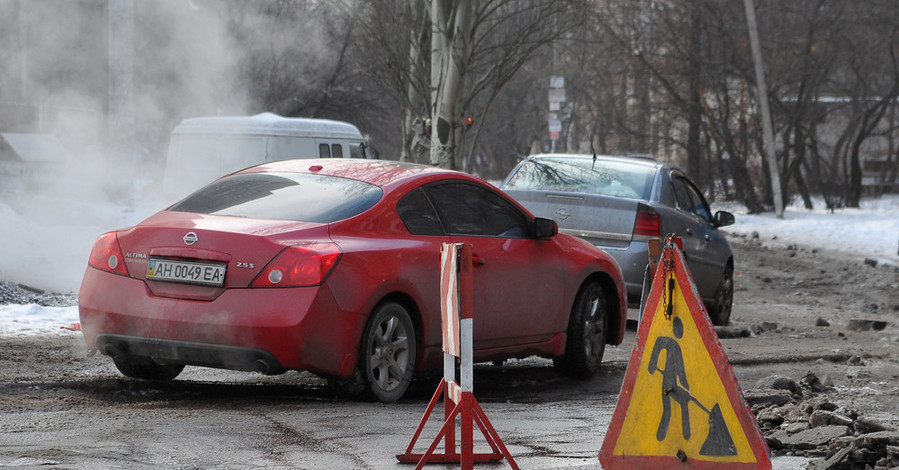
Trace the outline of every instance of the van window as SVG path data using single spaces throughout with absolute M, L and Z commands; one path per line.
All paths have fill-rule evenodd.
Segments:
M 330 152 L 330 148 L 328 144 L 319 144 L 319 158 L 330 158 L 331 156 Z
M 350 154 L 350 158 L 365 158 L 364 154 L 362 144 L 349 144 Z
M 332 156 L 335 158 L 342 158 L 343 156 L 342 148 L 340 144 L 332 144 Z

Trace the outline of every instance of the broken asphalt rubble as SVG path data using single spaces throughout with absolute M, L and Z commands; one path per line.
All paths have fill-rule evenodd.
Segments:
M 750 406 L 773 454 L 809 457 L 814 459 L 807 465 L 807 470 L 883 470 L 899 468 L 899 431 L 889 426 L 858 414 L 854 410 L 843 408 L 823 398 L 834 388 L 828 377 L 820 377 L 813 372 L 809 372 L 797 381 L 789 377 L 773 375 L 760 379 L 753 385 L 743 390 L 745 400 Z M 847 363 L 858 364 L 862 362 L 857 356 L 852 356 Z

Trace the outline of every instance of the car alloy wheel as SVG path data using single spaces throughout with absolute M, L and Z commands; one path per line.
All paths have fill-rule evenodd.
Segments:
M 363 339 L 361 365 L 365 382 L 378 401 L 388 403 L 397 401 L 405 392 L 411 382 L 416 352 L 416 338 L 413 324 L 406 309 L 398 303 L 388 302 L 378 307 L 369 322 Z

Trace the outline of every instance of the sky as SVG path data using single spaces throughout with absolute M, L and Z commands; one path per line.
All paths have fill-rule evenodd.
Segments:
M 20 283 L 59 293 L 77 293 L 87 262 L 93 242 L 101 233 L 135 224 L 159 208 L 148 204 L 137 208 L 106 204 L 88 204 L 77 206 L 47 201 L 44 212 L 37 218 L 24 217 L 9 205 L 0 202 L 0 246 L 6 247 L 9 254 L 0 260 L 0 281 Z M 767 247 L 794 245 L 802 248 L 832 250 L 899 267 L 899 195 L 863 200 L 860 209 L 820 210 L 808 211 L 795 204 L 785 208 L 783 220 L 776 218 L 773 213 L 750 215 L 740 206 L 712 208 L 732 210 L 736 217 L 736 224 L 723 229 L 731 237 L 758 233 L 760 242 Z M 60 327 L 79 322 L 77 307 L 46 307 L 30 305 L 0 305 L 0 336 L 21 336 L 51 334 L 66 335 L 79 334 Z

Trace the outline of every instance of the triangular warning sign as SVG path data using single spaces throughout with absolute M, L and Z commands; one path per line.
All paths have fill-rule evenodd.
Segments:
M 605 469 L 657 469 L 661 468 L 730 469 L 771 469 L 769 451 L 755 419 L 744 400 L 739 386 L 698 294 L 681 252 L 669 236 L 653 281 L 615 411 L 598 457 Z

